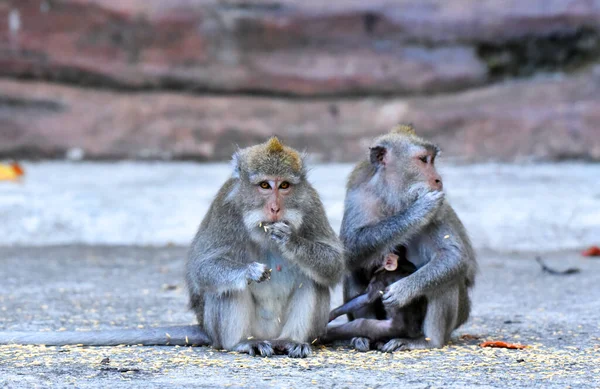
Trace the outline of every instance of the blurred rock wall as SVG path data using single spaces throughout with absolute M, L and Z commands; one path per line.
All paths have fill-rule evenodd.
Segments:
M 188 158 L 202 160 L 228 159 L 235 145 L 246 146 L 276 133 L 292 146 L 306 148 L 322 161 L 351 161 L 363 155 L 371 139 L 400 121 L 414 122 L 421 134 L 439 143 L 448 157 L 464 160 L 580 159 L 600 160 L 600 0 L 447 0 L 225 1 L 181 0 L 0 0 L 0 156 L 62 157 L 66 154 L 91 158 Z

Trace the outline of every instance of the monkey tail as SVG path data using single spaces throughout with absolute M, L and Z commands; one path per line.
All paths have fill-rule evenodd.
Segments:
M 177 326 L 142 329 L 126 329 L 95 331 L 34 332 L 0 332 L 0 345 L 12 344 L 25 345 L 44 345 L 53 346 L 74 345 L 97 346 L 138 345 L 145 345 L 149 346 L 156 345 L 203 346 L 211 344 L 211 340 L 203 330 L 197 325 L 188 325 L 186 326 Z

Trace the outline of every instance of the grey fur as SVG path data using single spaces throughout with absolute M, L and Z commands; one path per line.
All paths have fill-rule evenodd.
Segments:
M 282 162 L 280 171 L 272 167 L 278 163 L 276 155 L 265 158 L 264 166 L 259 163 L 260 145 L 249 149 L 240 150 L 234 157 L 234 174 L 222 187 L 201 224 L 193 242 L 186 267 L 186 273 L 191 308 L 195 311 L 200 324 L 206 331 L 215 347 L 266 356 L 280 351 L 292 357 L 306 357 L 310 352 L 309 342 L 325 331 L 330 301 L 329 288 L 339 281 L 343 273 L 342 246 L 327 220 L 323 206 L 316 192 L 306 180 L 304 167 L 298 172 L 290 171 L 289 166 Z M 292 183 L 292 193 L 286 197 L 281 220 L 273 223 L 260 221 L 260 211 L 264 204 L 257 192 L 257 183 L 262 176 L 277 176 Z M 270 278 L 258 284 L 256 267 L 260 265 L 271 270 Z M 295 152 L 288 149 L 282 153 Z
M 415 339 L 407 338 L 392 339 L 379 347 L 384 351 L 390 351 L 419 348 L 441 347 L 448 342 L 451 332 L 467 320 L 470 310 L 469 288 L 473 286 L 477 267 L 475 255 L 465 229 L 441 191 L 433 190 L 429 183 L 433 180 L 442 185 L 432 163 L 439 149 L 434 145 L 418 137 L 404 134 L 390 133 L 375 140 L 370 157 L 358 164 L 349 178 L 340 237 L 346 249 L 346 265 L 351 271 L 344 279 L 344 301 L 348 302 L 365 291 L 369 281 L 366 276 L 380 257 L 400 245 L 407 248 L 407 259 L 419 268 L 416 272 L 395 282 L 387 288 L 383 298 L 386 309 L 403 309 L 418 298 L 426 297 L 427 307 L 423 328 L 423 336 Z M 371 306 L 351 314 L 348 318 L 381 319 Z M 351 340 L 358 350 L 368 350 L 370 346 L 369 337 L 362 337 Z M 418 163 L 418 153 L 428 153 L 432 158 L 426 169 Z
M 208 345 L 210 340 L 202 330 L 197 325 L 189 326 L 163 327 L 157 328 L 123 330 L 89 331 L 37 332 L 0 332 L 0 344 L 43 345 L 49 345 L 56 346 L 81 344 L 89 346 L 105 346 L 128 345 L 178 345 L 182 346 L 189 345 Z

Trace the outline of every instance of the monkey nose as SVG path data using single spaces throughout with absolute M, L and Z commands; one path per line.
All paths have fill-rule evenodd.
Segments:
M 270 209 L 272 214 L 277 215 L 280 211 L 280 207 L 276 206 L 271 206 Z
M 443 184 L 441 180 L 440 179 L 436 179 L 434 184 L 436 189 L 438 190 L 442 190 L 443 188 Z

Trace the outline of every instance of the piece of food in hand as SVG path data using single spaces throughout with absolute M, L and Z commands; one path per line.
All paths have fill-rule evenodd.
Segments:
M 527 347 L 527 346 L 520 344 L 509 343 L 502 341 L 487 341 L 480 344 L 480 347 L 504 348 L 509 349 L 523 349 Z
M 22 167 L 17 163 L 10 164 L 0 164 L 0 180 L 16 180 L 20 178 L 20 177 L 24 175 L 24 171 Z
M 258 225 L 259 228 L 262 228 L 266 233 L 269 229 L 270 225 L 274 224 L 273 223 L 267 222 L 260 222 Z
M 583 256 L 600 256 L 600 247 L 596 246 L 592 246 L 583 252 L 582 253 Z

